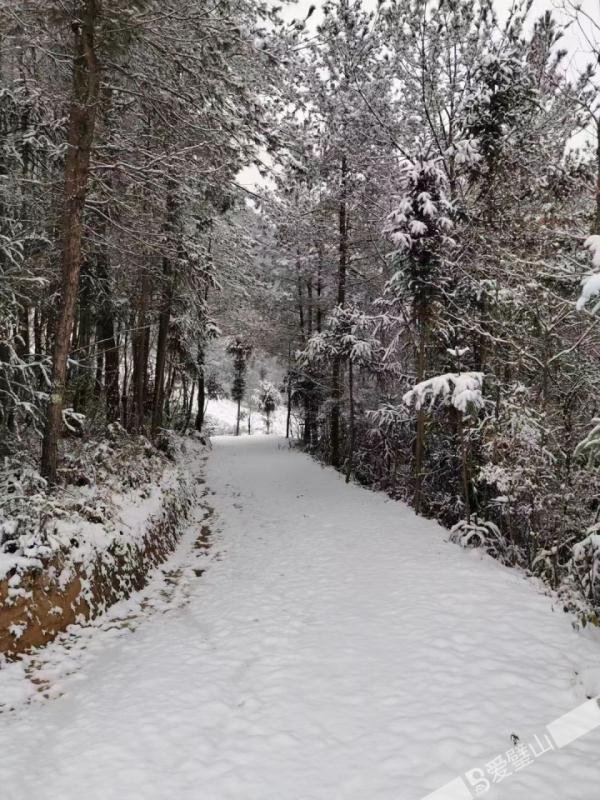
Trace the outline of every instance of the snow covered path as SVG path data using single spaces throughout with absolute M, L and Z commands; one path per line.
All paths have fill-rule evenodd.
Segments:
M 187 580 L 184 600 L 148 615 L 135 631 L 113 637 L 91 627 L 88 656 L 61 684 L 62 696 L 0 715 L 0 795 L 3 800 L 337 800 L 417 800 L 468 770 L 481 767 L 511 747 L 511 733 L 529 742 L 545 725 L 599 691 L 600 643 L 572 630 L 569 619 L 520 575 L 444 541 L 446 532 L 383 496 L 344 484 L 340 477 L 272 438 L 218 439 L 208 465 L 208 485 L 214 492 L 213 557 L 201 578 Z M 600 795 L 600 727 L 563 749 L 547 753 L 491 787 L 485 797 L 512 800 L 596 800 Z

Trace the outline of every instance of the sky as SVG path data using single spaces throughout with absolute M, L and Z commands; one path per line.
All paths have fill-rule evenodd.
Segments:
M 573 0 L 599 27 L 595 31 L 593 23 L 588 22 L 581 31 L 574 24 L 569 28 L 561 42 L 560 46 L 567 49 L 569 53 L 566 64 L 575 73 L 592 60 L 590 41 L 596 41 L 600 49 L 600 0 Z M 296 0 L 298 1 L 284 7 L 282 11 L 282 18 L 289 21 L 305 18 L 310 7 L 314 5 L 316 10 L 311 19 L 311 24 L 317 24 L 320 17 L 319 10 L 324 0 Z M 558 18 L 565 18 L 563 7 L 569 4 L 569 0 L 534 0 L 529 19 L 534 20 L 547 10 L 553 11 Z M 242 170 L 238 176 L 237 183 L 249 189 L 266 184 L 256 168 L 252 166 Z M 512 0 L 495 0 L 495 5 L 501 22 L 505 17 L 512 4 Z M 375 9 L 377 5 L 377 0 L 363 0 L 364 8 Z M 280 0 L 270 0 L 273 5 L 281 5 Z

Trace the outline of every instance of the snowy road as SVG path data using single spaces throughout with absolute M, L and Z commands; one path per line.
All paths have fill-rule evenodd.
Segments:
M 445 542 L 445 532 L 383 496 L 345 485 L 340 477 L 270 438 L 218 439 L 208 465 L 208 485 L 214 492 L 213 557 L 200 579 L 188 570 L 189 535 L 178 552 L 180 591 L 144 618 L 135 631 L 90 629 L 81 663 L 60 681 L 61 696 L 0 715 L 0 800 L 411 800 L 417 800 L 469 769 L 481 768 L 511 748 L 511 733 L 528 742 L 548 723 L 599 691 L 600 644 L 572 630 L 569 620 L 517 573 Z M 600 727 L 563 749 L 544 754 L 529 764 L 512 763 L 485 796 L 493 800 L 596 800 L 600 795 Z M 60 672 L 58 649 L 45 668 L 51 682 L 53 657 Z

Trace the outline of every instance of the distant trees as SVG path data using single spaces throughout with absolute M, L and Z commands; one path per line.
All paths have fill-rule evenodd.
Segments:
M 252 351 L 252 347 L 240 337 L 236 337 L 227 345 L 227 353 L 233 357 L 233 380 L 230 394 L 232 399 L 237 405 L 236 431 L 235 436 L 240 436 L 241 408 L 241 404 L 246 392 L 246 382 L 245 377 L 247 369 L 248 359 Z
M 260 412 L 264 415 L 267 435 L 271 432 L 271 416 L 281 403 L 281 397 L 277 388 L 269 380 L 262 380 L 259 386 L 256 397 L 258 408 Z

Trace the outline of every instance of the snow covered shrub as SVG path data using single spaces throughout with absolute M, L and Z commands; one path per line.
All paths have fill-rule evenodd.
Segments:
M 548 548 L 541 547 L 537 553 L 531 566 L 532 572 L 546 583 L 553 588 L 558 588 L 565 577 L 565 572 L 568 562 L 563 561 L 563 558 L 568 558 L 569 549 L 567 542 L 560 546 L 556 543 Z
M 512 387 L 495 414 L 488 416 L 484 422 L 480 466 L 475 477 L 479 511 L 495 522 L 515 549 L 515 558 L 518 563 L 530 567 L 539 549 L 553 546 L 556 527 L 550 516 L 561 514 L 564 492 L 557 477 L 556 456 L 550 448 L 551 439 L 546 418 L 535 406 L 528 389 L 520 384 Z
M 600 613 L 600 522 L 589 529 L 585 538 L 572 547 L 572 556 L 568 564 L 568 579 L 567 583 L 574 587 L 585 599 L 591 608 L 595 611 L 597 620 Z
M 63 500 L 47 493 L 46 483 L 32 466 L 14 462 L 6 464 L 0 475 L 0 553 L 16 556 L 24 564 L 38 564 L 38 559 L 50 554 L 52 550 L 51 540 L 56 521 L 69 517 L 67 506 L 73 504 L 73 499 L 68 497 Z
M 593 429 L 588 434 L 577 446 L 575 451 L 575 455 L 584 459 L 587 461 L 588 466 L 593 467 L 600 464 L 600 416 L 592 420 Z
M 99 486 L 117 492 L 140 487 L 149 483 L 166 467 L 165 452 L 160 450 L 144 436 L 125 432 L 120 425 L 113 424 L 108 438 L 97 440 L 72 440 L 64 459 L 64 468 L 60 471 L 64 481 L 71 484 Z M 175 443 L 164 445 L 174 451 Z
M 86 423 L 86 417 L 84 414 L 77 412 L 72 408 L 65 408 L 62 412 L 63 422 L 66 430 L 72 435 L 80 437 L 84 434 Z
M 484 407 L 483 390 L 484 375 L 480 371 L 437 375 L 418 383 L 408 392 L 403 395 L 403 402 L 409 406 L 414 406 L 417 413 L 417 430 L 421 427 L 418 422 L 421 418 L 424 431 L 423 409 L 432 412 L 435 406 L 451 409 L 450 422 L 456 433 L 455 442 L 450 444 L 451 450 L 449 456 L 455 455 L 456 469 L 460 479 L 465 518 L 469 521 L 472 507 L 472 488 L 470 463 L 471 457 L 471 437 L 470 427 L 471 421 L 477 419 L 478 412 Z M 438 453 L 448 453 L 448 447 L 438 449 Z M 423 432 L 421 439 L 426 439 Z M 444 472 L 451 471 L 444 468 Z
M 507 544 L 497 526 L 492 521 L 480 519 L 477 515 L 473 515 L 470 520 L 461 520 L 452 527 L 450 533 L 449 540 L 465 548 L 481 548 L 494 557 L 501 560 L 505 559 L 507 551 Z
M 600 295 L 600 235 L 592 235 L 585 240 L 584 245 L 591 253 L 594 272 L 583 279 L 581 293 L 577 303 L 577 310 L 583 310 L 590 301 L 593 301 L 590 310 L 594 313 L 600 311 L 600 300 L 596 298 Z
M 372 483 L 376 488 L 386 490 L 393 498 L 409 500 L 407 488 L 410 475 L 410 465 L 407 455 L 409 451 L 410 428 L 408 415 L 404 405 L 396 405 L 389 401 L 381 404 L 378 409 L 366 410 L 366 425 L 364 455 L 369 461 Z
M 174 461 L 180 448 L 179 442 L 173 431 L 169 430 L 162 430 L 155 439 L 155 445 L 158 450 L 166 456 L 169 460 Z

